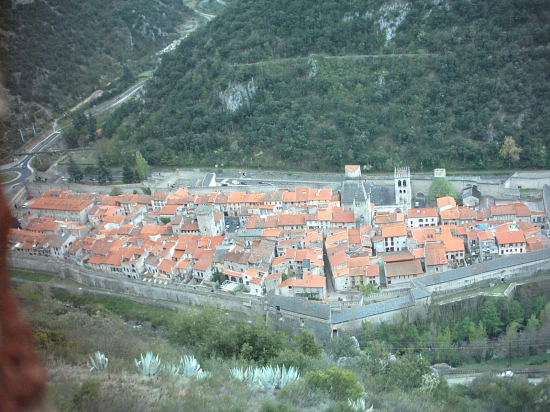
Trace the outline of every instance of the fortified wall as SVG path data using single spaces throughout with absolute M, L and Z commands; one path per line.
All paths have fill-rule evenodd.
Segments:
M 542 270 L 550 270 L 550 248 L 519 255 L 511 255 L 467 267 L 449 271 L 440 274 L 421 277 L 412 281 L 409 294 L 384 301 L 361 306 L 346 307 L 343 303 L 312 301 L 280 296 L 270 293 L 266 299 L 240 293 L 234 295 L 208 287 L 154 283 L 95 271 L 81 267 L 71 262 L 61 262 L 51 259 L 10 256 L 9 260 L 10 266 L 21 268 L 47 271 L 57 273 L 64 279 L 71 279 L 82 284 L 107 290 L 154 300 L 173 302 L 194 306 L 206 306 L 217 307 L 251 316 L 266 316 L 266 322 L 276 329 L 286 329 L 292 334 L 299 333 L 301 329 L 307 329 L 314 333 L 318 341 L 323 342 L 335 334 L 343 333 L 354 334 L 361 330 L 363 321 L 375 324 L 393 321 L 404 316 L 411 321 L 425 313 L 433 296 L 442 295 L 494 282 L 515 280 L 533 275 Z
M 253 317 L 264 314 L 264 301 L 256 296 L 241 294 L 234 295 L 215 289 L 202 286 L 195 286 L 154 283 L 140 280 L 126 278 L 120 275 L 113 275 L 84 268 L 70 262 L 62 262 L 37 258 L 25 257 L 25 258 L 10 256 L 9 265 L 13 267 L 57 273 L 63 279 L 69 279 L 85 285 L 99 288 L 110 291 L 136 296 L 153 300 L 169 301 L 194 306 L 220 307 L 224 309 L 248 315 Z

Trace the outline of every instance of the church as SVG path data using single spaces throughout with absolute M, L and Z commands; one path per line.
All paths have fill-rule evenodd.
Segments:
M 369 182 L 361 176 L 361 169 L 359 165 L 345 165 L 345 175 L 341 191 L 341 206 L 348 211 L 354 211 L 357 225 L 371 225 L 375 214 L 382 211 L 391 213 L 398 212 L 406 214 L 408 210 L 412 207 L 412 192 L 409 167 L 399 168 L 395 168 L 393 185 L 376 185 Z

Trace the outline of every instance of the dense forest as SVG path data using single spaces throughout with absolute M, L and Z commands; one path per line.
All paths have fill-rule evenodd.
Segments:
M 375 0 L 333 1 L 295 0 L 234 0 L 223 13 L 187 38 L 174 53 L 166 55 L 146 89 L 142 102 L 126 112 L 127 118 L 117 121 L 124 126 L 109 133 L 114 154 L 139 149 L 151 164 L 175 165 L 236 166 L 341 170 L 343 163 L 361 164 L 365 170 L 382 171 L 404 164 L 420 171 L 442 166 L 457 169 L 540 168 L 549 167 L 550 111 L 550 1 L 416 0 L 406 2 Z
M 9 92 L 12 115 L 8 122 L 8 139 L 19 138 L 17 127 L 32 131 L 32 124 L 39 125 L 42 120 L 50 121 L 98 89 L 106 89 L 111 81 L 122 76 L 124 67 L 128 66 L 134 71 L 153 68 L 157 62 L 155 54 L 177 37 L 182 24 L 195 18 L 196 14 L 179 0 L 167 0 L 155 2 L 144 0 L 115 0 L 107 2 L 98 0 L 79 1 L 65 0 L 47 0 L 21 1 L 1 0 L 0 5 L 0 70 L 4 75 L 4 83 Z

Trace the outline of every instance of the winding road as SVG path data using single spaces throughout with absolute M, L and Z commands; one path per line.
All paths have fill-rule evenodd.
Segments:
M 49 135 L 43 140 L 38 143 L 27 152 L 31 154 L 24 154 L 23 157 L 9 164 L 0 166 L 0 173 L 14 173 L 17 177 L 8 182 L 2 183 L 2 187 L 10 205 L 14 197 L 24 183 L 32 174 L 33 170 L 30 164 L 34 153 L 40 152 L 55 140 L 61 133 L 54 124 L 54 132 Z M 142 80 L 109 102 L 101 106 L 89 111 L 94 117 L 123 103 L 144 87 L 146 80 Z M 204 13 L 195 9 L 194 11 L 208 23 L 216 15 Z M 186 33 L 181 39 L 185 38 L 190 33 Z M 196 30 L 197 26 L 196 24 L 191 31 Z M 225 2 L 220 1 L 218 2 L 225 5 Z

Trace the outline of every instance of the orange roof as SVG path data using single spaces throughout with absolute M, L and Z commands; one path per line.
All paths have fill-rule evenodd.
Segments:
M 195 264 L 193 268 L 195 270 L 204 271 L 208 269 L 211 265 L 213 260 L 213 258 L 215 251 L 216 250 L 203 250 L 203 252 L 200 257 Z
M 158 264 L 158 269 L 166 273 L 171 273 L 173 269 L 177 264 L 179 262 L 168 259 L 163 259 L 159 265 Z
M 419 260 L 413 260 L 413 261 L 393 263 L 386 263 L 385 268 L 386 277 L 402 276 L 406 276 L 419 275 L 423 274 L 422 268 Z
M 177 211 L 177 209 L 182 205 L 174 204 L 169 204 L 165 205 L 159 210 L 159 214 L 162 215 L 175 215 Z
M 436 208 L 417 208 L 413 209 L 409 209 L 408 212 L 408 218 L 425 217 L 436 217 L 438 216 Z
M 460 218 L 459 210 L 455 207 L 451 207 L 451 208 L 444 210 L 440 212 L 442 221 L 443 220 L 456 220 Z
M 356 173 L 354 172 L 360 171 L 360 165 L 345 165 L 345 172 L 348 173 Z
M 348 266 L 342 268 L 334 270 L 333 273 L 333 277 L 336 278 L 349 275 L 350 269 Z
M 333 268 L 341 265 L 347 262 L 348 257 L 347 256 L 344 250 L 342 250 L 329 257 L 329 259 L 330 263 Z
M 333 207 L 332 212 L 332 217 L 331 222 L 336 223 L 354 223 L 355 221 L 354 211 L 346 211 L 341 207 Z
M 348 233 L 347 231 L 343 231 L 341 232 L 327 236 L 325 240 L 325 244 L 331 244 L 338 243 L 347 242 L 348 238 Z
M 302 226 L 306 224 L 306 222 L 307 214 L 303 213 L 294 213 L 290 214 L 283 214 L 279 215 L 278 222 L 278 226 Z
M 448 260 L 445 253 L 445 246 L 441 243 L 430 242 L 426 244 L 424 249 L 425 257 L 425 262 L 427 266 L 444 265 L 448 263 Z
M 367 256 L 361 256 L 363 257 L 358 257 L 348 258 L 348 267 L 366 266 L 370 265 L 370 258 Z
M 517 243 L 525 243 L 525 237 L 522 231 L 518 230 L 513 231 L 508 231 L 496 232 L 496 236 L 497 244 L 502 245 L 502 244 Z
M 394 225 L 387 225 L 382 227 L 382 237 L 386 238 L 389 237 L 398 237 L 407 236 L 407 232 L 405 226 L 401 224 L 396 224 Z
M 66 198 L 44 197 L 36 199 L 32 205 L 29 205 L 29 209 L 53 210 L 75 211 L 79 212 L 83 210 L 90 205 L 93 204 L 93 200 L 89 199 L 75 198 Z
M 292 277 L 287 279 L 278 285 L 278 288 L 282 288 L 291 286 L 295 288 L 324 288 L 326 284 L 326 278 L 323 276 L 307 274 L 304 274 L 301 280 L 300 278 Z
M 440 209 L 448 207 L 454 207 L 456 206 L 456 202 L 454 198 L 450 196 L 446 196 L 437 199 L 437 208 Z
M 389 252 L 379 253 L 379 255 L 382 259 L 383 261 L 387 263 L 396 262 L 403 262 L 405 261 L 414 260 L 414 255 L 413 257 L 412 253 L 407 250 L 402 250 L 404 251 Z

